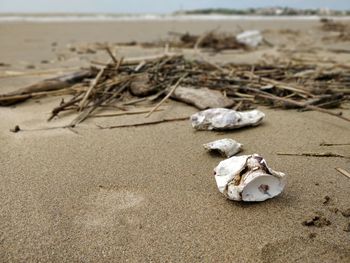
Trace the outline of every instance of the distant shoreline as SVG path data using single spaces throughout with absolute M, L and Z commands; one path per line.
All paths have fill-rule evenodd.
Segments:
M 168 15 L 160 14 L 128 14 L 130 15 L 122 14 L 7 14 L 0 14 L 0 23 L 17 22 L 32 22 L 37 23 L 60 22 L 102 22 L 125 21 L 198 21 L 206 21 L 211 20 L 215 21 L 220 20 L 318 20 L 322 18 L 326 18 L 340 20 L 350 20 L 350 16 L 303 16 L 299 15 L 287 16 L 278 16 L 274 15 L 270 16 L 266 15 L 221 15 L 216 14 L 200 15 L 172 14 Z

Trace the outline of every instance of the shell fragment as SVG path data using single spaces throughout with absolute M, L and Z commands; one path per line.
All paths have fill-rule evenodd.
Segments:
M 227 158 L 232 156 L 236 154 L 242 150 L 242 147 L 243 145 L 232 139 L 224 138 L 226 139 L 222 139 L 211 142 L 204 144 L 203 145 L 206 150 L 211 151 L 215 151 L 219 152 L 222 156 L 227 157 Z
M 223 161 L 214 169 L 214 173 L 218 189 L 222 193 L 230 200 L 254 202 L 255 201 L 263 201 L 267 199 L 272 198 L 280 194 L 284 189 L 286 182 L 286 175 L 281 172 L 277 172 L 271 169 L 263 158 L 257 154 L 248 155 L 232 157 Z
M 212 108 L 214 109 L 209 109 L 196 113 L 191 116 L 191 120 L 193 128 L 200 130 L 224 130 L 235 129 L 240 128 L 246 126 L 256 126 L 260 124 L 264 118 L 265 114 L 259 110 L 255 110 L 240 112 L 233 110 L 222 108 Z

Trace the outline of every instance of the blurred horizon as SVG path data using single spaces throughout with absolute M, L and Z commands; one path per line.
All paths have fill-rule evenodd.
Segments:
M 126 1 L 118 0 L 52 0 L 0 0 L 0 13 L 27 13 L 31 14 L 40 13 L 55 13 L 96 14 L 100 13 L 115 14 L 169 14 L 178 11 L 183 11 L 199 9 L 214 8 L 242 9 L 255 8 L 284 7 L 303 9 L 313 9 L 328 8 L 332 10 L 350 10 L 350 0 L 311 0 L 307 1 L 297 0 L 292 0 L 288 1 L 284 0 L 247 0 L 238 2 L 231 0 L 177 0 L 173 1 L 161 0 L 130 0 Z

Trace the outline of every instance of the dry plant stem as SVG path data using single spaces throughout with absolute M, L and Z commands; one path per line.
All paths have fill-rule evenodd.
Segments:
M 341 115 L 341 113 L 335 113 L 331 111 L 315 106 L 311 105 L 307 105 L 307 104 L 290 99 L 288 99 L 276 96 L 262 91 L 257 89 L 247 87 L 243 89 L 254 91 L 259 94 L 258 95 L 258 96 L 264 98 L 274 100 L 281 101 L 296 105 L 301 107 L 304 108 L 321 112 L 326 113 L 330 115 L 335 116 L 342 119 L 347 121 L 350 122 L 350 119 Z
M 133 127 L 144 126 L 157 124 L 161 123 L 179 121 L 187 120 L 190 118 L 188 117 L 180 117 L 178 118 L 170 118 L 159 120 L 152 121 L 140 123 L 132 124 L 119 125 L 111 126 L 102 126 L 96 125 L 101 129 L 112 129 L 116 128 Z
M 180 77 L 173 87 L 172 87 L 167 95 L 152 109 L 151 110 L 145 117 L 147 118 L 148 117 L 157 109 L 168 99 L 179 85 L 184 78 L 189 74 L 187 73 L 186 73 L 181 76 L 183 77 Z
M 276 154 L 278 155 L 295 156 L 299 156 L 316 157 L 336 157 L 350 159 L 350 157 L 334 153 L 329 152 L 321 153 L 306 152 L 302 153 L 284 153 L 280 152 Z
M 92 91 L 97 85 L 104 72 L 106 68 L 107 67 L 102 67 L 104 68 L 101 68 L 95 79 L 91 82 L 91 84 L 89 88 L 85 94 L 81 102 L 80 101 L 79 109 L 80 111 L 83 110 L 87 103 L 87 100 L 90 95 Z
M 136 72 L 138 72 L 146 63 L 146 61 L 141 61 L 136 67 L 134 70 Z
M 120 116 L 127 115 L 132 115 L 148 113 L 150 111 L 148 110 L 142 110 L 138 111 L 128 111 L 115 113 L 105 114 L 97 114 L 89 116 L 89 118 L 106 117 Z M 157 109 L 156 112 L 163 111 L 165 110 L 163 109 Z
M 335 168 L 337 171 L 345 176 L 349 179 L 350 179 L 350 172 L 346 171 L 345 169 L 339 168 Z
M 244 101 L 239 101 L 238 104 L 235 105 L 233 109 L 233 110 L 237 110 L 236 111 L 242 106 L 243 102 Z
M 246 71 L 247 72 L 243 72 L 243 75 L 247 77 L 249 77 L 253 79 L 257 79 L 260 81 L 265 82 L 265 83 L 274 85 L 276 88 L 288 90 L 294 92 L 298 92 L 296 93 L 301 94 L 306 95 L 310 97 L 314 97 L 314 95 L 301 88 L 297 87 L 294 86 L 296 85 L 293 85 L 285 83 L 264 77 L 259 77 L 261 76 L 256 75 L 252 72 Z
M 49 121 L 50 121 L 61 111 L 65 109 L 65 108 L 70 106 L 73 105 L 81 100 L 81 98 L 77 97 L 79 98 L 74 98 L 67 102 L 53 109 L 51 115 L 48 120 Z
M 25 76 L 32 76 L 49 75 L 56 74 L 60 72 L 68 71 L 79 70 L 79 67 L 72 67 L 68 68 L 63 68 L 44 70 L 40 70 L 32 72 L 25 72 L 11 71 L 7 71 L 3 72 L 0 74 L 0 78 L 22 77 Z
M 320 143 L 320 146 L 339 146 L 350 145 L 350 143 Z
M 107 46 L 106 49 L 107 52 L 110 56 L 114 63 L 114 64 L 118 64 L 118 61 L 111 50 L 110 47 Z
M 208 32 L 206 32 L 199 37 L 196 42 L 194 46 L 194 50 L 197 51 L 198 51 L 198 49 L 202 42 L 211 34 L 216 30 L 212 30 Z
M 73 130 L 71 125 L 66 125 L 62 126 L 48 127 L 44 128 L 28 129 L 22 129 L 21 127 L 20 132 L 26 132 L 43 131 L 48 130 L 63 129 L 67 129 L 77 134 L 78 132 Z

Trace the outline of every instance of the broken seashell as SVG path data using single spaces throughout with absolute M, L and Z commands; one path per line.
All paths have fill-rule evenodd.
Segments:
M 174 92 L 171 96 L 173 98 L 191 105 L 193 105 L 202 110 L 209 108 L 224 107 L 222 108 L 230 107 L 234 104 L 233 100 L 226 97 L 219 91 L 206 88 L 202 88 L 198 89 L 189 87 L 185 87 L 179 86 Z
M 242 150 L 242 147 L 243 145 L 232 139 L 224 138 L 226 139 L 222 139 L 207 143 L 208 144 L 203 144 L 204 148 L 209 151 L 215 151 L 219 152 L 222 156 L 226 157 L 230 157 L 236 154 Z
M 200 130 L 210 130 L 217 129 L 215 130 L 235 129 L 240 128 L 246 126 L 255 126 L 259 125 L 264 118 L 265 114 L 259 110 L 255 110 L 240 112 L 233 110 L 222 108 L 212 108 L 214 109 L 209 109 L 196 113 L 191 116 L 191 120 L 193 128 Z
M 280 194 L 284 189 L 286 182 L 286 175 L 281 172 L 277 172 L 271 169 L 263 158 L 257 154 L 248 155 L 233 157 L 220 162 L 218 166 L 214 169 L 214 173 L 218 189 L 222 193 L 230 200 L 241 201 L 263 201 L 267 199 L 272 198 Z

